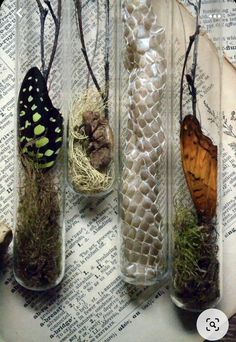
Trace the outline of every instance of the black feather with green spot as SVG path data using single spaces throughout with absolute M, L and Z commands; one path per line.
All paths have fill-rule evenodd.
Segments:
M 54 164 L 62 145 L 63 135 L 63 118 L 61 114 L 53 105 L 49 96 L 46 82 L 41 72 L 37 67 L 32 67 L 27 73 L 22 83 L 19 95 L 18 104 L 18 128 L 19 144 L 21 153 L 31 159 L 39 169 L 49 170 Z

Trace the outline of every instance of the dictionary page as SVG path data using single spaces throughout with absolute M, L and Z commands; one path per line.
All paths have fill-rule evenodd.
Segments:
M 36 293 L 25 290 L 18 285 L 13 278 L 12 269 L 11 250 L 9 254 L 7 265 L 1 272 L 0 279 L 0 338 L 6 342 L 77 341 L 123 342 L 128 340 L 142 342 L 163 342 L 202 341 L 195 328 L 196 315 L 180 313 L 170 301 L 166 287 L 159 290 L 155 287 L 141 288 L 125 284 L 120 278 L 117 263 L 118 228 L 117 223 L 117 197 L 115 191 L 104 199 L 86 200 L 74 194 L 68 186 L 66 193 L 66 274 L 61 286 L 47 293 Z M 14 122 L 13 118 L 15 111 L 15 30 L 16 8 L 13 1 L 5 0 L 0 11 L 0 163 L 0 218 L 12 225 L 13 211 L 14 150 Z M 229 316 L 236 312 L 235 272 L 231 272 L 236 259 L 235 245 L 236 241 L 236 208 L 235 204 L 236 168 L 235 156 L 236 146 L 236 126 L 234 122 L 235 102 L 234 90 L 236 86 L 236 72 L 231 63 L 225 59 L 224 66 L 223 108 L 225 113 L 224 130 L 224 195 L 223 199 L 224 263 L 224 294 L 221 307 Z M 183 6 L 179 8 L 190 24 L 189 30 L 194 31 L 194 21 L 190 14 Z M 224 4 L 231 12 L 233 3 L 229 2 Z M 226 25 L 228 38 L 236 30 L 233 26 L 230 34 Z M 165 1 L 160 0 L 160 4 L 164 9 Z M 19 11 L 19 16 L 30 15 Z M 157 15 L 162 11 L 155 7 Z M 233 61 L 233 53 L 228 56 Z M 227 44 L 231 44 L 231 40 L 227 39 Z M 175 1 L 174 6 L 180 6 Z

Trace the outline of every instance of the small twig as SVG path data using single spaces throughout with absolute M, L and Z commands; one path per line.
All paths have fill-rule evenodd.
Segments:
M 95 57 L 97 50 L 98 43 L 99 29 L 99 23 L 100 11 L 99 0 L 96 1 L 97 7 L 97 15 L 96 22 L 97 20 L 96 27 L 96 35 L 94 47 L 93 56 L 91 62 L 91 66 L 93 65 Z M 87 90 L 89 86 L 90 77 L 90 73 L 88 73 L 87 81 L 86 86 Z M 83 6 L 83 7 L 87 5 L 89 1 Z
M 41 53 L 42 73 L 46 82 L 47 83 L 50 72 L 56 52 L 58 41 L 60 29 L 61 15 L 62 6 L 61 5 L 61 0 L 58 0 L 58 17 L 56 17 L 52 8 L 50 1 L 44 0 L 44 2 L 48 7 L 50 14 L 51 14 L 55 24 L 55 32 L 53 45 L 51 55 L 49 61 L 48 67 L 46 69 L 45 62 L 45 56 L 44 41 L 45 27 L 45 23 L 48 12 L 49 11 L 45 8 L 44 8 L 40 0 L 36 0 L 40 12 L 41 34 Z
M 190 5 L 194 7 L 195 11 L 196 10 L 196 6 L 192 1 L 188 0 L 187 0 Z
M 45 78 L 46 82 L 47 82 L 50 72 L 52 65 L 56 52 L 58 41 L 60 29 L 61 17 L 61 13 L 62 9 L 61 0 L 58 0 L 58 4 L 57 17 L 55 15 L 51 5 L 50 1 L 44 0 L 45 4 L 47 5 L 50 12 L 54 21 L 55 27 L 55 32 L 53 45 L 51 54 L 47 70 L 46 69 Z
M 198 6 L 194 5 L 191 1 L 188 0 L 188 3 L 193 6 L 196 12 L 196 28 L 195 32 L 189 39 L 189 43 L 188 47 L 186 51 L 184 62 L 181 78 L 180 93 L 180 122 L 182 122 L 183 114 L 183 101 L 184 81 L 185 71 L 187 63 L 193 44 L 194 44 L 193 63 L 192 62 L 191 74 L 186 74 L 186 79 L 188 86 L 190 94 L 192 97 L 192 105 L 193 115 L 196 116 L 197 91 L 196 90 L 195 84 L 196 74 L 198 51 L 198 43 L 199 39 L 198 39 L 200 31 L 199 18 L 200 11 L 201 5 L 201 0 L 199 0 L 198 5 Z
M 197 54 L 199 39 L 199 34 L 196 38 L 194 45 L 193 62 L 192 67 L 192 71 L 191 71 L 193 79 L 195 79 L 197 63 L 198 53 Z M 199 22 L 199 17 L 201 9 L 201 0 L 199 0 L 198 6 L 194 6 L 196 13 L 196 31 L 199 30 L 200 27 Z
M 197 64 L 198 54 L 199 35 L 200 26 L 199 23 L 199 16 L 201 8 L 201 0 L 199 0 L 198 5 L 197 7 L 196 5 L 194 6 L 196 13 L 196 31 L 198 31 L 198 35 L 196 36 L 194 44 L 193 59 L 192 67 L 191 71 L 192 81 L 192 105 L 193 115 L 196 116 L 196 111 L 197 97 L 197 93 L 195 85 L 196 73 Z
M 110 4 L 109 0 L 106 0 L 105 5 L 106 22 L 105 23 L 105 63 L 104 67 L 105 73 L 105 117 L 108 118 L 109 108 L 108 109 L 109 90 L 109 60 L 110 48 L 109 44 L 110 44 L 109 38 L 110 20 Z
M 77 13 L 79 28 L 80 37 L 81 45 L 82 46 L 81 50 L 84 56 L 85 61 L 87 65 L 87 67 L 92 79 L 97 90 L 101 96 L 102 99 L 105 105 L 105 96 L 102 91 L 94 74 L 88 57 L 85 43 L 83 29 L 82 14 L 82 10 L 81 1 L 79 0 L 74 0 L 75 5 Z
M 193 43 L 194 43 L 196 37 L 199 33 L 199 28 L 193 35 L 189 37 L 189 43 L 188 47 L 186 51 L 183 68 L 181 77 L 180 94 L 180 122 L 182 122 L 182 118 L 183 114 L 182 112 L 183 106 L 183 93 L 184 87 L 183 85 L 184 81 L 185 71 L 189 55 L 191 51 Z
M 41 3 L 40 0 L 36 0 L 40 13 L 41 32 L 41 37 L 40 41 L 41 49 L 41 55 L 42 73 L 45 78 L 46 73 L 45 66 L 45 62 L 44 45 L 44 39 L 45 23 L 46 17 L 48 13 L 47 9 L 44 8 Z

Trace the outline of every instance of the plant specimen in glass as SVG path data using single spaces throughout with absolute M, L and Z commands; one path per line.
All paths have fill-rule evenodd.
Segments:
M 57 285 L 61 279 L 64 271 L 63 260 L 62 232 L 63 228 L 62 206 L 60 192 L 62 192 L 59 172 L 55 168 L 63 141 L 63 118 L 59 110 L 54 107 L 50 98 L 47 84 L 57 47 L 60 29 L 62 5 L 61 0 L 57 1 L 57 15 L 55 14 L 50 1 L 44 1 L 45 8 L 40 0 L 36 0 L 40 12 L 41 33 L 40 45 L 41 51 L 41 70 L 35 66 L 31 67 L 27 72 L 21 84 L 19 93 L 17 111 L 18 154 L 22 166 L 18 171 L 18 203 L 16 229 L 14 240 L 14 271 L 17 281 L 25 287 L 36 290 L 43 290 Z M 55 34 L 51 53 L 47 66 L 45 59 L 45 44 L 44 39 L 46 18 L 50 14 L 55 25 Z

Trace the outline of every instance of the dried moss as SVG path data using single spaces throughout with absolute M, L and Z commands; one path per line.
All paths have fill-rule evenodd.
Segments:
M 218 250 L 217 233 L 214 224 L 207 224 L 199 223 L 195 212 L 181 205 L 176 205 L 176 215 L 174 225 L 174 243 L 173 266 L 173 286 L 176 298 L 186 306 L 193 310 L 200 310 L 208 307 L 217 300 L 220 294 L 219 283 L 219 273 Z
M 60 200 L 53 170 L 45 173 L 36 169 L 32 162 L 24 158 L 23 163 L 25 167 L 23 173 L 19 190 L 19 201 L 16 232 L 14 243 L 14 255 L 15 265 L 14 265 L 16 277 L 27 287 L 37 289 L 51 287 L 56 284 L 56 282 L 61 273 L 62 258 L 61 247 L 62 249 L 60 218 Z
M 74 189 L 79 192 L 90 195 L 91 194 L 105 192 L 111 189 L 114 179 L 114 166 L 111 162 L 111 165 L 103 171 L 96 170 L 91 164 L 90 158 L 87 152 L 87 148 L 90 142 L 89 138 L 85 134 L 84 132 L 78 129 L 83 123 L 83 114 L 88 111 L 100 113 L 101 117 L 104 117 L 104 104 L 96 90 L 91 88 L 80 96 L 78 100 L 74 105 L 71 114 L 69 124 L 69 138 L 68 136 L 69 143 L 68 154 L 69 172 L 68 172 L 70 181 Z

